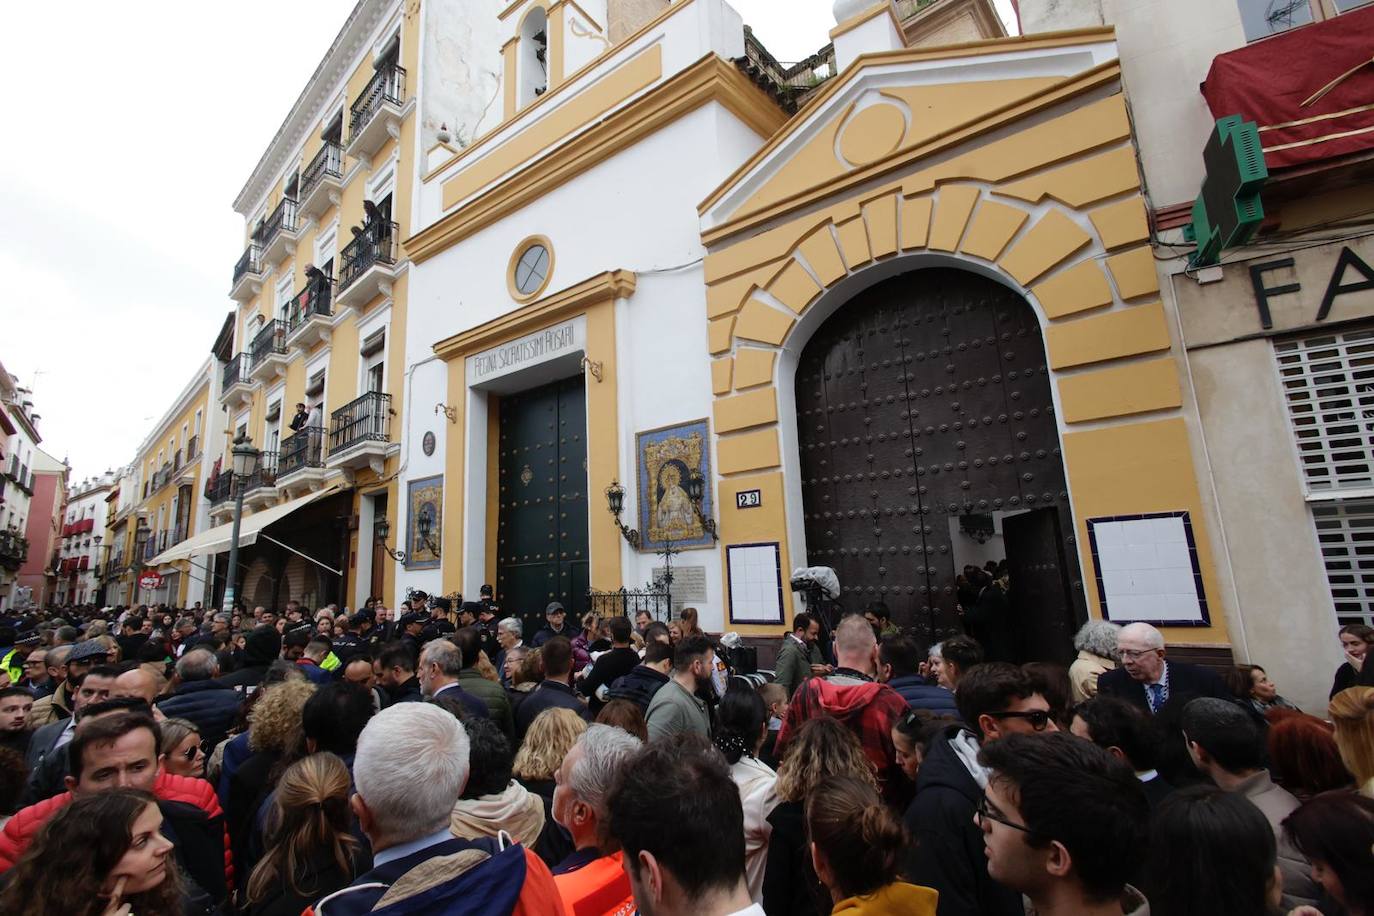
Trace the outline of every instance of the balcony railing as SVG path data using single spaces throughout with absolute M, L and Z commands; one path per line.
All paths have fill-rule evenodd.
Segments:
M 266 323 L 260 331 L 255 336 L 250 348 L 250 369 L 256 367 L 265 359 L 273 354 L 281 355 L 285 354 L 286 323 L 278 318 Z
M 255 239 L 262 248 L 267 248 L 280 231 L 294 232 L 298 229 L 297 216 L 297 204 L 295 200 L 284 197 L 262 225 L 256 234 Z
M 383 392 L 369 392 L 332 413 L 329 440 L 329 448 L 331 455 L 345 450 L 362 442 L 389 442 L 390 412 L 391 395 Z
M 17 569 L 27 560 L 29 541 L 16 530 L 8 529 L 0 532 L 0 565 L 12 570 Z
M 293 297 L 288 306 L 288 334 L 292 333 L 312 317 L 319 316 L 329 317 L 331 313 L 331 306 L 333 287 L 333 280 L 328 277 L 310 282 Z
M 322 147 L 301 173 L 299 198 L 304 201 L 327 176 L 341 181 L 343 168 L 343 148 L 337 144 L 325 140 Z
M 226 391 L 236 384 L 249 382 L 250 357 L 248 353 L 239 353 L 230 359 L 223 370 L 222 383 L 222 391 Z
M 245 490 L 246 494 L 263 487 L 275 487 L 278 471 L 278 451 L 265 451 L 260 453 L 256 470 L 246 481 Z
M 142 558 L 145 563 L 153 558 L 160 552 L 158 545 L 159 538 L 155 535 L 149 537 L 145 544 Z M 163 534 L 165 539 L 165 531 Z
M 406 73 L 404 69 L 396 65 L 390 65 L 377 70 L 372 78 L 350 108 L 349 143 L 353 142 L 386 102 L 400 107 L 404 101 Z
M 198 435 L 192 435 L 188 440 L 185 449 L 185 462 L 189 463 L 195 460 L 199 455 L 199 444 Z
M 227 501 L 234 495 L 233 474 L 226 471 L 207 481 L 205 493 L 211 505 L 216 505 Z
M 745 55 L 735 61 L 758 85 L 774 97 L 785 110 L 794 113 L 816 88 L 836 74 L 836 65 L 833 45 L 829 45 L 804 60 L 789 64 L 778 61 L 757 39 L 750 28 L 745 26 Z M 908 0 L 908 5 L 928 3 L 932 0 Z
M 278 469 L 278 479 L 284 478 L 298 470 L 323 467 L 324 427 L 308 426 L 284 440 L 281 445 Z
M 389 222 L 368 223 L 359 235 L 342 250 L 339 286 L 341 290 L 347 288 L 373 266 L 379 264 L 394 265 L 396 258 L 396 247 L 397 223 Z
M 244 277 L 251 274 L 256 275 L 261 273 L 260 254 L 259 244 L 255 242 L 249 245 L 235 266 L 233 276 L 233 285 L 237 285 Z

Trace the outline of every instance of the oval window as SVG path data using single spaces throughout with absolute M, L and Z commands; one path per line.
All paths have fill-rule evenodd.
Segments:
M 534 243 L 525 248 L 521 253 L 514 267 L 513 285 L 520 296 L 529 296 L 541 291 L 548 277 L 550 262 L 550 254 L 548 249 L 543 243 Z

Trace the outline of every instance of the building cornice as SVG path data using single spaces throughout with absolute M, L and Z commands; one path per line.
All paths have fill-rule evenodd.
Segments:
M 433 345 L 435 354 L 446 361 L 458 359 L 550 324 L 602 302 L 630 297 L 636 288 L 637 274 L 626 270 L 615 270 L 602 273 L 505 314 L 483 324 L 444 339 Z
M 787 115 L 735 66 L 710 53 L 696 63 L 609 114 L 589 128 L 569 135 L 561 145 L 545 153 L 403 242 L 411 261 L 421 263 L 483 228 L 510 215 L 619 152 L 634 145 L 691 111 L 713 101 L 723 106 L 761 136 L 769 137 L 787 121 Z
M 325 108 L 335 97 L 340 86 L 345 85 L 351 67 L 367 39 L 387 15 L 399 9 L 399 0 L 359 0 L 317 67 L 234 201 L 234 209 L 247 219 L 258 201 L 265 197 L 291 154 L 302 142 L 307 131 L 322 117 Z

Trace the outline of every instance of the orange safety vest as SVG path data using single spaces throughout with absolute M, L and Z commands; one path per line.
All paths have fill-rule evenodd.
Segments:
M 565 913 L 569 916 L 631 916 L 637 911 L 629 879 L 622 866 L 622 853 L 618 852 L 594 860 L 574 871 L 554 875 L 554 881 L 565 905 Z

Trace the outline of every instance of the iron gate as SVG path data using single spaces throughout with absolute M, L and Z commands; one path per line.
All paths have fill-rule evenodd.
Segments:
M 845 611 L 859 611 L 868 601 L 886 601 L 896 622 L 931 640 L 960 630 L 956 608 L 959 570 L 954 543 L 963 530 L 992 541 L 995 536 L 982 517 L 1051 508 L 1058 524 L 1035 526 L 1057 542 L 1037 545 L 1036 556 L 1008 563 L 1021 576 L 1043 577 L 1045 581 L 1012 583 L 1009 592 L 1017 654 L 1064 658 L 1063 648 L 1040 649 L 1048 632 L 1057 648 L 1084 613 L 1083 594 L 1042 337 L 1032 309 L 1017 294 L 993 281 L 968 272 L 941 268 L 904 273 L 861 293 L 822 326 L 801 354 L 795 382 L 808 564 L 834 567 L 842 584 Z M 1036 595 L 1035 607 L 1016 600 L 1018 592 Z

